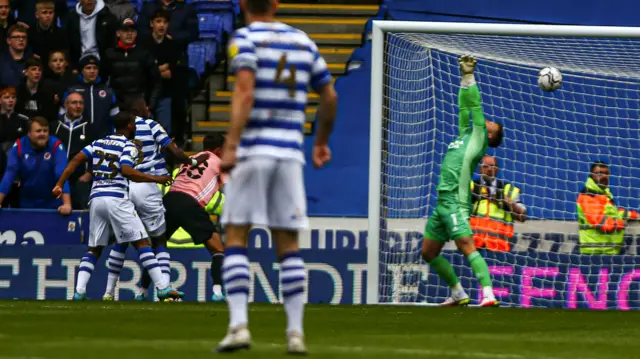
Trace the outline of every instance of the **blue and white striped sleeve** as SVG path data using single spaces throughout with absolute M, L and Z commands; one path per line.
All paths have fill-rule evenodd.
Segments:
M 134 167 L 134 163 L 138 156 L 138 151 L 134 144 L 128 141 L 125 145 L 122 152 L 122 155 L 119 160 L 119 163 L 121 167 L 126 165 L 127 166 Z
M 171 140 L 163 127 L 158 123 L 154 121 L 148 120 L 147 122 L 149 126 L 153 136 L 155 142 L 162 148 L 167 147 L 171 142 Z
M 228 49 L 228 57 L 231 61 L 232 72 L 235 74 L 240 70 L 245 69 L 251 70 L 255 72 L 258 68 L 258 57 L 255 51 L 255 47 L 251 40 L 248 39 L 247 35 L 247 31 L 241 31 L 245 29 L 242 29 L 235 32 L 232 39 L 229 44 Z
M 86 155 L 89 159 L 92 159 L 94 152 L 93 142 L 82 149 L 81 152 Z
M 315 43 L 312 47 L 314 52 L 314 61 L 312 66 L 310 84 L 313 89 L 317 91 L 317 90 L 331 82 L 332 76 L 328 69 L 326 62 L 319 52 Z

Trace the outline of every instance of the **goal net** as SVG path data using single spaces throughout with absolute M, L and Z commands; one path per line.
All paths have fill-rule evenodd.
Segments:
M 588 177 L 591 163 L 601 161 L 609 163 L 611 172 L 610 189 L 617 207 L 640 210 L 640 48 L 639 29 L 627 29 L 618 34 L 614 28 L 587 29 L 572 27 L 557 27 L 560 36 L 553 36 L 554 27 L 545 26 L 544 37 L 536 33 L 543 26 L 529 25 L 445 24 L 464 26 L 458 31 L 430 33 L 416 25 L 409 31 L 396 23 L 385 31 L 374 32 L 372 82 L 371 170 L 369 208 L 368 303 L 402 303 L 437 304 L 449 297 L 449 289 L 420 257 L 420 250 L 425 223 L 435 206 L 440 166 L 448 145 L 457 135 L 458 114 L 457 97 L 460 80 L 458 60 L 461 55 L 472 54 L 478 59 L 476 78 L 481 92 L 485 117 L 504 124 L 505 136 L 501 146 L 488 152 L 498 159 L 500 170 L 498 178 L 519 188 L 529 216 L 525 223 L 516 223 L 510 252 L 481 251 L 489 265 L 497 298 L 506 306 L 611 309 L 640 309 L 640 260 L 636 247 L 637 230 L 632 222 L 627 223 L 625 242 L 619 256 L 581 255 L 579 249 L 576 200 Z M 453 266 L 473 304 L 482 299 L 479 284 L 465 259 L 450 241 L 442 253 Z M 558 68 L 563 74 L 563 87 L 552 93 L 543 92 L 537 85 L 538 72 L 549 65 Z M 532 33 L 524 34 L 522 28 L 530 29 Z M 430 22 L 432 30 L 440 25 Z

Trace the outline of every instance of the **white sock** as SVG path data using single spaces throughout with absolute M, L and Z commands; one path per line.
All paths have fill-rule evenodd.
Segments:
M 250 277 L 249 262 L 247 256 L 247 249 L 240 247 L 227 248 L 223 264 L 222 273 L 223 280 L 227 293 L 227 300 L 230 316 L 229 328 L 235 328 L 242 325 L 247 325 L 248 321 L 248 300 Z
M 280 279 L 285 310 L 287 317 L 287 334 L 294 333 L 303 333 L 303 317 L 304 309 L 305 287 L 307 276 L 304 265 L 304 261 L 300 258 L 298 252 L 286 254 L 281 263 L 281 274 Z
M 162 272 L 161 268 L 151 248 L 149 247 L 145 247 L 138 250 L 140 263 L 148 272 L 152 280 L 157 288 L 161 290 L 167 288 L 169 284 Z
M 95 267 L 97 259 L 92 253 L 87 253 L 82 259 L 80 264 L 76 286 L 76 292 L 80 294 L 86 294 L 86 288 L 89 280 Z
M 487 286 L 482 288 L 483 294 L 483 298 L 486 299 L 495 300 L 495 298 L 493 290 L 491 286 Z
M 138 287 L 138 295 L 141 295 L 145 297 L 148 297 L 148 288 Z
M 165 250 L 167 249 L 161 246 L 159 246 L 155 249 L 156 257 L 162 272 L 166 279 L 168 283 L 171 283 L 171 277 L 170 258 L 170 254 Z
M 460 282 L 459 282 L 453 287 L 451 287 L 451 293 L 452 297 L 457 298 L 463 298 L 468 297 Z
M 108 259 L 108 276 L 107 285 L 105 291 L 105 295 L 114 296 L 116 286 L 119 279 L 120 274 L 124 264 L 125 252 L 127 247 L 122 248 L 119 246 L 114 246 L 114 248 L 110 251 Z
M 220 285 L 214 285 L 213 288 L 213 293 L 216 295 L 222 295 L 222 286 Z

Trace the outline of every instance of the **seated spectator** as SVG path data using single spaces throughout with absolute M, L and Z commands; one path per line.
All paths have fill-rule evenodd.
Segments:
M 155 109 L 155 120 L 163 126 L 169 135 L 171 135 L 171 104 L 173 88 L 172 74 L 180 58 L 182 50 L 176 45 L 175 41 L 166 36 L 171 13 L 163 8 L 159 8 L 154 14 L 151 21 L 152 33 L 147 38 L 143 39 L 141 45 L 151 51 L 157 62 L 160 75 L 162 79 L 162 90 Z
M 48 65 L 44 72 L 44 76 L 56 95 L 56 101 L 55 106 L 61 106 L 62 97 L 69 87 L 77 83 L 78 81 L 78 75 L 76 74 L 70 69 L 66 53 L 62 51 L 55 50 L 50 54 Z
M 52 88 L 42 81 L 42 63 L 37 58 L 32 58 L 26 61 L 23 80 L 17 88 L 17 102 L 16 107 L 17 111 L 24 114 L 30 118 L 37 116 L 44 117 L 50 122 L 55 121 L 57 110 L 55 106 L 55 94 Z
M 54 127 L 52 133 L 61 140 L 65 146 L 67 158 L 72 158 L 86 146 L 96 139 L 100 138 L 100 127 L 96 126 L 83 117 L 85 106 L 83 95 L 79 93 L 70 93 L 64 100 L 65 111 L 62 117 Z M 68 181 L 72 197 L 72 205 L 74 209 L 87 209 L 91 185 L 91 175 L 88 171 L 86 164 L 77 168 L 76 173 L 72 174 Z
M 97 54 L 86 54 L 79 60 L 79 69 L 81 70 L 80 81 L 75 85 L 68 88 L 67 93 L 78 93 L 83 96 L 84 106 L 84 111 L 82 117 L 92 124 L 92 134 L 88 137 L 89 142 L 106 136 L 113 133 L 113 119 L 119 110 L 113 90 L 104 83 L 99 76 L 99 71 L 100 61 Z M 65 108 L 61 106 L 59 114 L 63 117 L 66 112 Z
M 55 5 L 54 0 L 37 0 L 35 6 L 37 23 L 28 29 L 28 42 L 34 55 L 38 56 L 43 64 L 48 64 L 50 53 L 55 50 L 68 50 L 68 39 L 65 31 L 55 24 Z
M 9 191 L 15 179 L 20 177 L 21 187 L 19 202 L 20 208 L 56 209 L 61 213 L 67 216 L 71 211 L 71 202 L 68 185 L 65 185 L 62 201 L 53 197 L 51 191 L 68 163 L 64 147 L 59 139 L 49 135 L 48 121 L 41 117 L 34 117 L 29 121 L 28 130 L 28 135 L 19 139 L 9 153 L 6 171 L 0 184 L 0 204 Z
M 21 0 L 19 1 L 15 1 L 16 5 L 15 8 L 18 13 L 18 21 L 21 22 L 29 27 L 34 27 L 37 23 L 37 0 Z M 66 0 L 53 0 L 55 10 L 55 15 L 53 19 L 54 24 L 60 21 L 60 24 L 66 24 L 68 11 Z
M 119 103 L 124 103 L 127 97 L 143 96 L 151 111 L 155 109 L 161 88 L 160 74 L 155 59 L 150 51 L 140 46 L 136 46 L 137 33 L 133 19 L 125 19 L 117 33 L 118 41 L 117 46 L 107 50 L 106 55 L 102 62 L 102 71 L 104 75 L 109 77 L 109 82 L 115 92 L 116 97 Z
M 167 37 L 171 38 L 181 50 L 182 55 L 181 59 L 175 68 L 171 70 L 172 76 L 173 88 L 171 109 L 173 121 L 172 135 L 175 139 L 176 143 L 181 146 L 184 144 L 185 128 L 185 123 L 187 116 L 187 103 L 189 96 L 189 74 L 187 54 L 187 48 L 190 43 L 198 40 L 199 36 L 199 20 L 194 6 L 184 1 L 166 0 L 157 0 L 143 3 L 138 20 L 140 36 L 149 36 L 150 32 L 150 23 L 154 13 L 161 7 L 171 13 L 168 29 Z
M 27 59 L 31 57 L 31 52 L 27 45 L 27 29 L 24 27 L 16 24 L 10 27 L 7 34 L 8 51 L 4 53 L 0 54 L 0 84 L 17 87 L 22 79 L 25 63 Z
M 137 17 L 136 11 L 134 7 L 129 0 L 105 0 L 106 5 L 109 9 L 111 13 L 115 16 L 119 24 L 127 18 L 133 19 Z
M 10 4 L 10 0 L 0 0 L 0 54 L 4 54 L 8 50 L 7 39 L 7 33 L 9 28 L 16 23 L 16 22 L 11 11 Z
M 99 53 L 101 58 L 104 58 L 105 51 L 115 45 L 115 36 L 118 23 L 115 17 L 105 5 L 103 0 L 79 0 L 74 12 L 70 12 L 66 30 L 68 32 L 70 40 L 70 63 L 75 65 L 79 59 L 83 54 L 88 52 Z

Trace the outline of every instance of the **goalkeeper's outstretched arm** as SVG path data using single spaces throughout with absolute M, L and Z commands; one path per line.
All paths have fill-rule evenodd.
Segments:
M 474 126 L 486 127 L 486 125 L 481 103 L 481 96 L 475 78 L 474 73 L 477 62 L 472 56 L 466 55 L 460 58 L 459 63 L 462 77 L 460 86 L 458 99 L 459 111 L 459 132 L 461 133 L 470 126 L 469 115 L 471 114 Z

